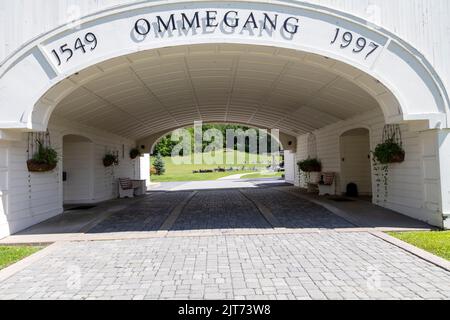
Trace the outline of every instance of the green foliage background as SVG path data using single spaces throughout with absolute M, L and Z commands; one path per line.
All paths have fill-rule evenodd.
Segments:
M 161 139 L 154 149 L 154 155 L 159 154 L 164 157 L 168 157 L 171 156 L 173 148 L 180 142 L 175 142 L 171 141 L 171 133 Z M 246 131 L 250 129 L 256 129 L 240 125 L 226 124 L 203 124 L 203 133 L 210 129 L 217 129 L 221 131 L 224 138 L 223 148 L 226 148 L 226 134 L 227 130 L 241 130 Z M 191 144 L 192 148 L 191 153 L 195 152 L 194 151 L 194 127 L 186 128 L 186 130 L 191 134 Z M 269 153 L 271 150 L 271 137 L 272 136 L 268 135 L 267 142 L 267 149 Z M 209 141 L 203 141 L 203 151 L 211 142 Z M 245 151 L 249 153 L 249 142 L 247 138 L 246 141 Z M 234 149 L 237 150 L 237 144 L 235 143 Z M 259 131 L 257 128 L 256 130 L 258 134 L 258 140 L 259 138 Z

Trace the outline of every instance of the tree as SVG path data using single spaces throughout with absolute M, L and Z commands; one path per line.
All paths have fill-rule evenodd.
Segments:
M 171 141 L 171 136 L 169 135 L 170 136 L 163 137 L 156 146 L 154 154 L 161 154 L 161 156 L 166 157 L 170 157 L 173 149 L 177 144 L 177 142 L 175 142 Z
M 166 170 L 165 168 L 165 164 L 163 158 L 159 152 L 156 156 L 154 163 L 154 167 L 156 171 L 156 175 L 160 175 L 159 176 L 164 174 Z

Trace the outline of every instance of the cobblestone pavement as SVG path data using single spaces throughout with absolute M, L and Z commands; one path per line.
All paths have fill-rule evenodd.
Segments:
M 180 237 L 99 242 L 73 242 L 59 248 L 48 256 L 0 284 L 0 299 L 227 299 L 439 299 L 450 299 L 450 277 L 449 273 L 367 233 L 341 233 L 328 231 L 321 233 L 299 234 L 196 237 Z
M 292 195 L 272 189 L 246 189 L 244 193 L 253 200 L 258 201 L 271 210 L 272 214 L 280 223 L 282 227 L 291 228 L 320 228 L 324 229 L 345 228 L 350 228 L 355 226 L 324 208 L 311 202 L 300 199 Z
M 150 196 L 142 200 L 124 210 L 113 214 L 89 231 L 89 233 L 129 232 L 144 231 L 157 231 L 159 229 L 170 213 L 171 209 L 186 198 L 189 194 L 189 192 L 166 193 L 164 192 L 155 192 Z
M 190 201 L 181 214 L 172 228 L 173 231 L 225 229 L 250 228 L 272 228 L 260 213 L 253 203 L 246 198 L 237 190 L 228 190 L 226 191 L 201 191 Z
M 450 299 L 450 273 L 366 232 L 348 232 L 331 229 L 350 227 L 348 223 L 319 206 L 282 192 L 263 188 L 242 192 L 235 190 L 200 191 L 191 198 L 180 213 L 172 227 L 173 232 L 147 239 L 63 243 L 47 255 L 0 283 L 0 299 Z M 126 231 L 156 231 L 180 204 L 193 193 L 188 192 L 157 193 L 139 200 L 127 209 L 112 215 L 90 231 L 96 233 Z M 257 229 L 271 230 L 269 224 L 252 201 L 262 203 L 287 228 L 314 228 L 307 232 L 267 233 Z M 188 231 L 231 228 L 243 230 L 242 234 L 196 234 Z M 251 229 L 254 233 L 246 232 L 245 228 Z

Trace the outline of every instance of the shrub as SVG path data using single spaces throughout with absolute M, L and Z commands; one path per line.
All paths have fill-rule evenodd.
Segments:
M 163 175 L 165 172 L 165 164 L 163 159 L 161 155 L 161 154 L 158 153 L 156 156 L 154 163 L 154 167 L 156 171 L 156 175 Z

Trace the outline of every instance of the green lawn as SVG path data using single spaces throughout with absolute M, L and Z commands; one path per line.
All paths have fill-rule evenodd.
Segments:
M 20 246 L 6 247 L 8 246 L 0 246 L 0 270 L 9 266 L 37 252 L 42 249 L 42 247 Z
M 280 178 L 284 175 L 283 174 L 282 172 L 279 172 L 275 173 L 255 173 L 243 176 L 241 179 L 251 179 L 268 178 Z
M 201 181 L 216 180 L 227 176 L 246 173 L 251 173 L 256 172 L 251 170 L 255 167 L 262 171 L 266 166 L 261 164 L 254 164 L 254 160 L 250 158 L 249 154 L 238 153 L 245 159 L 246 164 L 244 165 L 232 164 L 234 165 L 227 164 L 223 165 L 211 164 L 212 165 L 206 164 L 199 165 L 193 164 L 183 164 L 180 165 L 173 162 L 171 157 L 165 157 L 164 160 L 166 168 L 166 172 L 163 176 L 152 175 L 151 178 L 152 182 L 168 182 L 191 181 Z M 242 170 L 230 172 L 198 173 L 193 174 L 193 171 L 204 170 L 212 170 L 219 167 L 226 168 L 234 167 L 232 168 L 239 168 Z M 218 153 L 221 159 L 225 162 L 227 153 L 223 151 Z M 193 156 L 189 156 L 182 159 L 191 159 L 191 162 L 193 163 Z M 154 157 L 152 157 L 152 164 L 154 160 Z M 260 157 L 259 161 L 264 160 Z M 235 164 L 237 159 L 236 157 L 234 162 Z
M 444 231 L 428 232 L 392 232 L 388 234 L 395 237 L 401 240 L 423 249 L 436 255 L 444 258 L 450 261 L 450 231 Z

